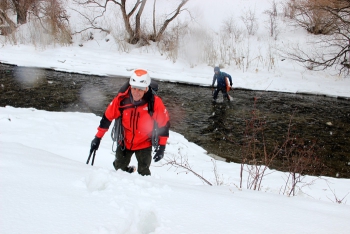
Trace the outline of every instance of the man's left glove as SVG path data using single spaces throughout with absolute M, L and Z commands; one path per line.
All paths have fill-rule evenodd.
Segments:
M 156 153 L 153 158 L 155 162 L 157 162 L 161 160 L 164 156 L 165 147 L 164 145 L 160 145 L 158 149 L 157 151 L 156 149 Z
M 91 145 L 90 153 L 91 152 L 95 150 L 98 150 L 100 144 L 101 138 L 99 138 L 95 136 L 96 137 L 92 140 Z

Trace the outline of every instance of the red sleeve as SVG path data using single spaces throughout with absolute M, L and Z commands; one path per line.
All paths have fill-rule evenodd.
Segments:
M 169 132 L 170 122 L 169 124 L 170 119 L 169 114 L 161 99 L 157 96 L 155 96 L 154 110 L 154 114 L 153 117 L 156 121 L 158 125 L 159 131 L 159 145 L 166 145 L 167 140 L 169 136 Z
M 119 95 L 113 99 L 111 103 L 107 106 L 105 113 L 106 118 L 112 121 L 120 116 L 120 109 L 119 111 L 120 103 L 120 99 Z
M 107 132 L 111 122 L 120 116 L 119 105 L 120 101 L 120 95 L 117 95 L 107 107 L 103 117 L 100 123 L 100 125 L 97 129 L 98 131 L 96 135 L 96 137 L 101 138 L 103 137 L 106 132 Z

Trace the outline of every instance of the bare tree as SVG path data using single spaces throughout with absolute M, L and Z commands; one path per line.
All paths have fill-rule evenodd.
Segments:
M 173 14 L 164 21 L 163 24 L 157 33 L 153 35 L 151 35 L 150 39 L 153 41 L 158 41 L 160 40 L 162 36 L 171 21 L 172 22 L 184 9 L 181 8 L 190 0 L 182 0 L 180 4 L 177 7 Z
M 326 34 L 324 35 L 331 34 L 336 28 L 337 18 L 332 15 L 329 11 L 323 9 L 323 7 L 329 5 L 327 4 L 332 4 L 332 0 L 300 0 L 296 1 L 290 2 L 290 6 L 293 6 L 294 14 L 294 19 L 298 25 L 304 28 L 309 32 L 315 34 Z
M 244 136 L 242 144 L 241 156 L 242 158 L 241 162 L 240 177 L 240 189 L 243 185 L 243 175 L 244 171 L 248 172 L 247 185 L 248 189 L 256 190 L 260 190 L 263 178 L 266 176 L 266 172 L 278 154 L 278 147 L 274 146 L 272 150 L 269 150 L 267 141 L 265 137 L 266 120 L 264 117 L 260 117 L 259 111 L 256 108 L 257 97 L 254 97 L 254 108 L 251 113 L 251 118 L 246 120 L 246 127 L 244 132 Z
M 258 25 L 257 19 L 255 15 L 255 9 L 254 11 L 251 9 L 246 10 L 248 11 L 243 12 L 242 16 L 241 14 L 241 19 L 246 27 L 247 31 L 249 35 L 254 35 L 256 31 L 257 31 L 259 26 Z
M 224 34 L 224 35 L 228 35 L 227 34 L 233 37 L 236 42 L 240 41 L 242 38 L 243 34 L 243 30 L 237 25 L 236 21 L 233 16 L 231 16 L 223 20 L 222 24 L 221 29 Z
M 282 4 L 283 8 L 284 16 L 290 18 L 290 19 L 294 19 L 295 15 L 295 10 L 294 5 L 295 7 L 295 1 L 297 0 L 289 0 L 289 2 L 287 2 L 284 4 Z
M 275 38 L 276 41 L 277 37 L 277 33 L 278 35 L 277 26 L 278 28 L 277 21 L 277 5 L 275 1 L 273 1 L 272 4 L 272 9 L 270 10 L 266 10 L 264 13 L 268 15 L 268 28 L 270 32 L 270 36 Z
M 45 31 L 47 33 L 56 37 L 56 38 L 60 37 L 61 41 L 65 43 L 70 43 L 71 39 L 71 33 L 69 27 L 69 17 L 64 8 L 62 3 L 58 0 L 42 0 L 38 1 L 33 5 L 31 14 L 40 22 L 40 24 Z
M 28 15 L 34 16 L 33 19 L 38 20 L 47 33 L 56 34 L 59 32 L 63 32 L 69 41 L 70 33 L 68 27 L 68 16 L 64 8 L 61 0 L 1 0 L 0 7 L 0 21 L 4 22 L 8 25 L 7 34 L 10 33 L 19 25 L 27 23 Z M 7 12 L 11 10 L 16 13 L 17 17 L 17 24 L 8 17 Z
M 16 27 L 16 23 L 11 20 L 10 17 L 7 16 L 6 12 L 11 9 L 12 5 L 12 1 L 11 3 L 10 0 L 4 0 L 0 1 L 0 26 L 1 24 L 0 30 L 0 34 L 3 35 L 7 35 L 11 33 Z
M 289 196 L 295 196 L 296 192 L 297 184 L 301 183 L 306 173 L 307 174 L 314 174 L 317 170 L 321 170 L 323 167 L 316 153 L 317 149 L 315 141 L 311 142 L 307 142 L 302 139 L 295 137 L 290 136 L 290 126 L 286 138 L 286 140 L 280 149 L 280 152 L 283 156 L 284 164 L 288 173 L 288 175 L 283 193 Z M 288 184 L 290 186 L 287 188 Z
M 155 11 L 156 1 L 154 1 L 153 8 L 153 33 L 148 34 L 142 30 L 141 25 L 142 14 L 146 4 L 147 4 L 147 0 L 137 0 L 130 8 L 130 4 L 127 6 L 127 0 L 119 0 L 121 1 L 113 0 L 104 0 L 100 3 L 102 1 L 96 0 L 76 0 L 77 4 L 89 5 L 103 9 L 100 15 L 90 20 L 92 25 L 96 23 L 96 19 L 102 16 L 106 12 L 108 7 L 108 3 L 112 3 L 116 4 L 120 8 L 122 15 L 125 28 L 128 35 L 128 42 L 131 44 L 136 44 L 142 39 L 155 41 L 155 42 L 159 41 L 170 23 L 183 11 L 184 11 L 183 6 L 190 0 L 181 0 L 176 9 L 166 18 L 161 26 L 157 32 L 155 24 Z
M 313 52 L 302 50 L 299 46 L 295 46 L 288 51 L 284 50 L 283 52 L 286 56 L 286 57 L 302 63 L 309 69 L 316 70 L 324 70 L 331 67 L 336 66 L 336 67 L 340 74 L 349 75 L 350 63 L 350 0 L 323 0 L 319 2 L 312 0 L 312 3 L 314 3 L 312 11 L 315 12 L 322 12 L 318 14 L 329 19 L 322 19 L 322 25 L 311 24 L 307 26 L 307 30 L 324 34 L 328 33 L 328 36 L 320 36 L 318 40 L 314 41 L 313 43 L 317 48 Z
M 156 35 L 157 30 L 156 29 L 156 0 L 154 0 L 153 9 L 152 19 L 153 23 L 152 22 L 153 30 L 153 35 Z
M 13 4 L 15 12 L 16 12 L 17 16 L 17 24 L 23 24 L 27 23 L 27 15 L 29 10 L 33 5 L 35 3 L 39 1 L 40 0 L 11 0 Z
M 1 13 L 3 14 L 9 9 L 11 8 L 9 0 L 4 0 L 0 1 L 0 15 Z M 0 25 L 4 24 L 6 22 L 4 18 L 3 19 L 1 15 L 0 18 Z

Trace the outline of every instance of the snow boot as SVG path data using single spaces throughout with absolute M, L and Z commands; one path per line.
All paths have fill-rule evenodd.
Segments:
M 131 173 L 135 172 L 136 171 L 136 167 L 134 166 L 128 166 L 126 172 Z

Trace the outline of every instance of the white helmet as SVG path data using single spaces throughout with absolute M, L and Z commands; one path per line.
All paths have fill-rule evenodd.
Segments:
M 150 85 L 151 81 L 151 79 L 147 70 L 141 69 L 137 69 L 133 71 L 133 73 L 130 78 L 129 84 L 133 87 L 138 88 L 144 90 Z

